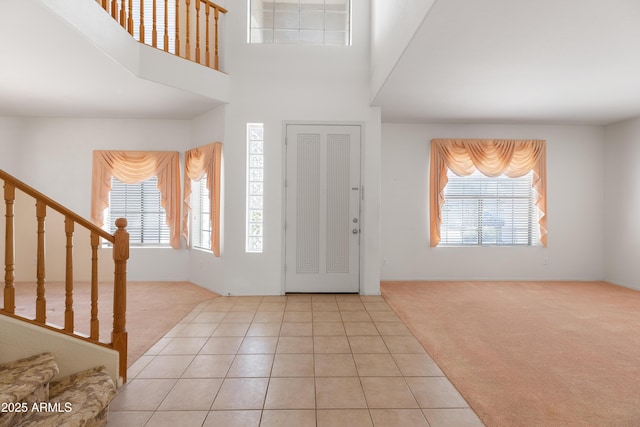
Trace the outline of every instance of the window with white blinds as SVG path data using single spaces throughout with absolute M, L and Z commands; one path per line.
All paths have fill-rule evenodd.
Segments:
M 281 0 L 277 1 L 259 0 L 250 0 L 249 28 L 248 41 L 253 43 L 296 44 L 336 45 L 346 46 L 351 44 L 350 0 Z
M 109 198 L 109 206 L 105 211 L 105 229 L 112 234 L 116 232 L 115 220 L 122 217 L 128 220 L 127 230 L 130 236 L 130 242 L 131 246 L 152 245 L 168 245 L 170 241 L 170 231 L 166 221 L 165 211 L 161 204 L 161 194 L 157 187 L 158 183 L 157 177 L 154 176 L 142 182 L 134 184 L 126 184 L 112 177 L 112 188 Z
M 206 185 L 207 181 L 206 173 L 199 181 L 192 181 L 191 208 L 191 243 L 193 247 L 206 250 L 211 250 L 211 232 L 209 192 Z
M 448 182 L 444 190 L 445 201 L 442 209 L 441 238 L 439 246 L 535 246 L 538 241 L 537 209 L 535 202 L 535 192 L 532 186 L 532 171 L 520 178 L 512 178 L 502 175 L 498 177 L 487 177 L 477 171 L 468 176 L 460 177 L 448 170 Z

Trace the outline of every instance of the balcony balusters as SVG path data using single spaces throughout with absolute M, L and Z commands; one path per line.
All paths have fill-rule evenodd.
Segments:
M 145 8 L 145 0 L 96 0 L 124 29 L 141 42 L 158 49 L 160 30 L 162 35 L 162 50 L 220 71 L 219 42 L 219 15 L 227 13 L 226 9 L 208 0 L 146 0 L 152 2 L 151 12 L 152 28 L 150 40 L 146 38 L 145 29 Z M 170 22 L 170 15 L 175 9 L 175 22 Z M 213 9 L 213 22 L 209 17 Z M 203 5 L 205 10 L 203 14 L 200 13 Z M 169 37 L 174 35 L 174 41 Z M 170 24 L 175 24 L 172 29 Z M 137 36 L 135 29 L 137 24 Z M 159 24 L 162 28 L 158 29 Z

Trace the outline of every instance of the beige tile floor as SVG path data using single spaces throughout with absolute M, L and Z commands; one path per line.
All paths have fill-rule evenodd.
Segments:
M 201 304 L 135 363 L 130 367 L 128 383 L 120 389 L 111 406 L 108 427 L 165 426 L 191 427 L 310 426 L 387 426 L 474 427 L 483 425 L 461 396 L 382 297 L 372 296 L 322 294 L 254 297 L 221 297 Z

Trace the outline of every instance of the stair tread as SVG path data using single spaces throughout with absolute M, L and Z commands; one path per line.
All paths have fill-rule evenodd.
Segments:
M 58 426 L 63 425 L 67 427 L 91 425 L 100 425 L 100 423 L 91 423 L 97 420 L 106 420 L 106 411 L 109 404 L 116 394 L 116 388 L 105 367 L 97 367 L 54 381 L 50 382 L 50 400 L 48 406 L 41 412 L 36 411 L 29 413 L 20 426 Z
M 59 373 L 59 369 L 51 353 L 43 353 L 37 355 L 0 365 L 0 403 L 12 403 L 25 401 L 27 397 L 46 386 L 53 377 Z M 48 395 L 43 397 L 47 399 Z

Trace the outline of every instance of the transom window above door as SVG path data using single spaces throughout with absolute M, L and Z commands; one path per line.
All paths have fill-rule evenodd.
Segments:
M 257 0 L 249 0 L 249 24 L 248 43 L 299 44 L 330 45 L 342 45 L 346 46 L 351 44 L 350 0 L 281 0 L 277 1 Z

